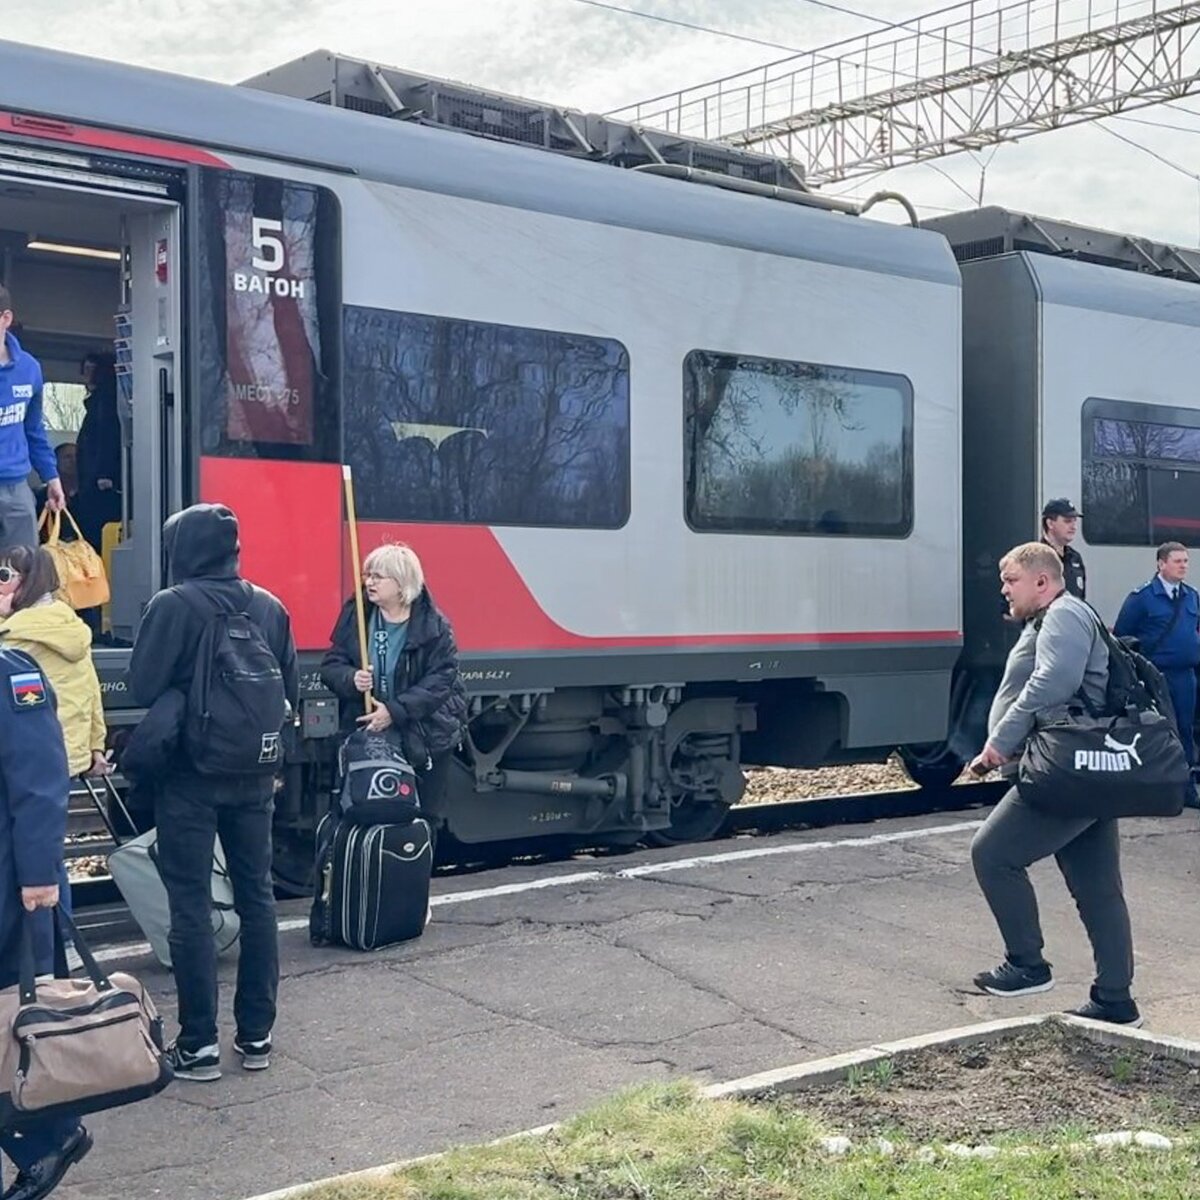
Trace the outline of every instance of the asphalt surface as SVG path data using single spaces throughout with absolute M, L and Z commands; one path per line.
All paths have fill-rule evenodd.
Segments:
M 223 967 L 225 1077 L 215 1085 L 178 1082 L 157 1099 L 89 1120 L 97 1146 L 56 1194 L 67 1200 L 108 1200 L 168 1196 L 175 1200 L 242 1200 L 271 1190 L 555 1121 L 628 1083 L 687 1075 L 709 1083 L 899 1037 L 992 1018 L 1071 1006 L 1086 998 L 1091 956 L 1069 896 L 1052 862 L 1035 869 L 1056 991 L 1008 1002 L 973 992 L 970 977 L 999 958 L 997 937 L 970 870 L 968 848 L 979 810 L 674 850 L 437 880 L 435 919 L 420 941 L 372 955 L 311 947 L 299 923 L 304 907 L 283 906 L 281 1009 L 273 1067 L 260 1075 L 240 1071 L 229 1047 L 232 961 Z M 1124 865 L 1136 940 L 1138 998 L 1154 1030 L 1200 1038 L 1200 890 L 1197 886 L 1200 822 L 1192 809 L 1175 821 L 1125 822 Z M 173 1011 L 170 975 L 145 956 L 118 963 L 148 983 L 168 1017 Z

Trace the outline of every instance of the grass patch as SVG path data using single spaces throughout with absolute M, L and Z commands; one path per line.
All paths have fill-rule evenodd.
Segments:
M 927 1158 L 918 1146 L 899 1142 L 893 1155 L 884 1154 L 864 1138 L 848 1156 L 832 1157 L 821 1148 L 820 1138 L 829 1131 L 792 1102 L 706 1101 L 695 1084 L 677 1083 L 632 1089 L 568 1122 L 548 1136 L 460 1150 L 407 1169 L 387 1180 L 326 1186 L 311 1193 L 311 1200 L 882 1200 L 993 1200 L 1176 1200 L 1196 1193 L 1200 1141 L 1190 1136 L 1169 1152 L 1081 1149 L 1067 1133 L 997 1139 L 1005 1151 L 996 1159 Z

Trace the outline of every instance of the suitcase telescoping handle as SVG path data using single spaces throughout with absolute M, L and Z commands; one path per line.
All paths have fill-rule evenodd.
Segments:
M 114 843 L 119 847 L 123 840 L 118 834 L 104 803 L 103 798 L 97 791 L 97 778 L 80 775 L 79 779 Z M 127 826 L 132 832 L 130 836 L 136 835 L 137 829 L 124 802 L 110 777 L 104 776 L 99 779 L 101 786 Z

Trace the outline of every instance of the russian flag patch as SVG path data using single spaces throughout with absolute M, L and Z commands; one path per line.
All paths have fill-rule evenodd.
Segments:
M 12 699 L 18 710 L 29 709 L 46 704 L 47 700 L 46 686 L 42 673 L 34 671 L 14 674 L 9 677 Z

